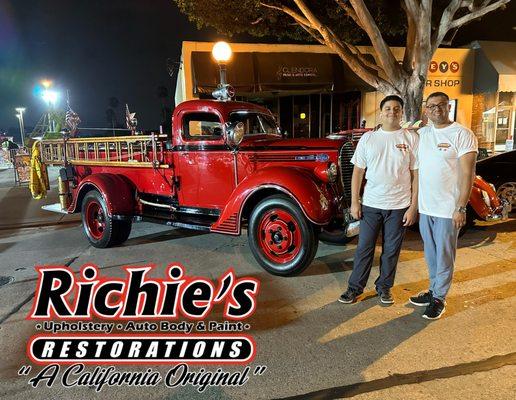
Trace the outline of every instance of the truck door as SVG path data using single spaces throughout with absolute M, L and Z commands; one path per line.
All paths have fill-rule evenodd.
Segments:
M 223 208 L 234 188 L 233 161 L 233 156 L 224 142 L 223 131 L 223 124 L 220 116 L 214 112 L 183 112 L 180 118 L 181 128 L 174 132 L 182 137 L 176 149 L 177 159 L 176 165 L 180 184 L 179 189 L 179 201 L 182 206 L 205 208 Z

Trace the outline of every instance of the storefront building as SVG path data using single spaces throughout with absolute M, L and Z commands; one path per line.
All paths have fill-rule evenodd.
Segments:
M 227 80 L 235 89 L 237 99 L 262 104 L 275 114 L 283 131 L 290 137 L 323 137 L 332 132 L 354 129 L 362 126 L 371 127 L 377 125 L 379 113 L 378 106 L 384 94 L 380 93 L 356 76 L 339 57 L 324 46 L 317 45 L 250 44 L 232 43 L 233 57 L 227 67 Z M 490 58 L 499 77 L 497 88 L 491 85 L 482 92 L 476 78 L 476 65 L 479 48 L 462 48 L 458 49 L 437 49 L 429 69 L 424 96 L 434 91 L 443 91 L 449 95 L 452 105 L 452 118 L 475 131 L 482 141 L 501 142 L 504 136 L 512 137 L 514 126 L 514 97 L 516 72 L 500 67 L 498 63 Z M 183 101 L 196 98 L 210 98 L 219 81 L 218 66 L 211 56 L 212 42 L 183 42 L 181 67 L 178 74 L 175 99 L 177 104 Z M 495 111 L 507 118 L 507 129 L 495 127 L 496 134 L 486 123 L 478 121 L 478 113 L 482 114 L 493 109 L 483 109 L 493 103 L 499 104 L 501 99 L 505 102 Z M 511 111 L 506 111 L 506 93 L 507 89 L 511 89 Z M 401 61 L 404 48 L 392 48 L 394 55 Z M 477 99 L 483 96 L 485 106 L 478 112 Z M 371 52 L 370 48 L 361 46 L 360 51 L 366 54 Z M 514 47 L 515 43 L 500 43 L 499 47 L 510 46 Z M 509 58 L 516 52 L 508 50 Z

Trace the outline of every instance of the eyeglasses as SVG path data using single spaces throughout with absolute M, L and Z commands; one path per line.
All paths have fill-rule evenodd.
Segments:
M 427 105 L 426 107 L 428 110 L 433 111 L 438 108 L 440 109 L 444 109 L 448 106 L 448 102 L 442 102 L 437 104 Z

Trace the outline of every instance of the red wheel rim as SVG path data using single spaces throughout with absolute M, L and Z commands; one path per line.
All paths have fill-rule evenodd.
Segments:
M 301 248 L 302 234 L 297 220 L 287 211 L 280 209 L 272 209 L 263 215 L 258 226 L 258 237 L 259 245 L 264 254 L 272 261 L 276 263 L 283 264 L 287 263 L 294 259 L 299 253 Z
M 106 225 L 106 221 L 104 213 L 102 208 L 100 204 L 96 201 L 92 201 L 88 203 L 86 211 L 86 220 L 87 228 L 92 238 L 96 240 L 100 240 L 105 232 Z

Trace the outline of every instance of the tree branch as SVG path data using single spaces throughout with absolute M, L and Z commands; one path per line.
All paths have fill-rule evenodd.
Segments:
M 414 17 L 414 19 L 417 14 L 419 9 L 419 7 L 416 1 L 414 0 L 403 0 L 403 3 L 406 8 L 411 14 Z
M 493 0 L 483 0 L 481 4 L 479 5 L 475 5 L 475 1 L 473 0 L 464 0 L 462 3 L 461 7 L 466 8 L 471 12 L 473 12 L 483 8 L 489 5 L 492 1 Z
M 345 11 L 348 16 L 353 19 L 353 20 L 361 29 L 365 30 L 358 17 L 356 13 L 353 9 L 353 8 L 346 4 L 344 0 L 335 0 L 338 6 Z
M 416 27 L 416 38 L 414 48 L 414 68 L 411 74 L 417 76 L 422 80 L 426 75 L 431 58 L 433 54 L 431 44 L 431 26 L 432 4 L 432 0 L 419 0 L 419 5 L 417 6 Z
M 359 49 L 359 48 L 353 45 L 346 42 L 347 47 L 353 52 L 364 66 L 376 71 L 380 72 L 384 74 L 385 74 L 385 72 L 381 67 L 376 64 L 369 61 L 365 56 Z
M 442 40 L 441 45 L 445 45 L 450 46 L 452 45 L 453 40 L 455 37 L 459 29 L 460 28 L 455 28 L 452 33 L 450 37 L 445 41 L 443 38 L 443 42 Z
M 361 52 L 354 46 L 352 44 L 344 43 L 330 30 L 329 31 L 331 36 L 330 41 L 327 46 L 335 51 L 339 56 L 350 68 L 354 72 L 362 79 L 370 85 L 374 87 L 378 90 L 384 93 L 400 93 L 391 82 L 389 82 L 378 76 L 378 72 L 382 71 L 385 76 L 385 73 L 382 68 L 369 62 Z M 352 48 L 355 48 L 356 53 L 353 53 Z
M 442 13 L 438 28 L 434 33 L 432 39 L 432 51 L 434 52 L 440 45 L 450 28 L 449 27 L 454 18 L 455 14 L 458 10 L 463 2 L 463 0 L 452 0 Z
M 316 29 L 324 36 L 324 31 L 328 29 L 327 28 L 316 16 L 308 7 L 304 2 L 303 0 L 294 0 L 294 2 L 302 13 L 311 24 Z
M 449 29 L 458 28 L 466 23 L 481 17 L 488 13 L 493 11 L 510 2 L 510 0 L 500 0 L 483 8 L 466 15 L 451 22 Z
M 382 71 L 385 76 L 385 71 L 377 64 L 370 62 L 361 51 L 357 47 L 352 44 L 342 41 L 332 30 L 328 28 L 328 31 L 331 38 L 338 46 L 347 52 L 349 49 L 349 57 L 353 57 L 351 58 L 360 65 L 361 64 L 362 68 L 369 69 L 378 72 Z M 375 56 L 372 57 L 376 60 Z
M 327 46 L 333 49 L 348 65 L 359 77 L 372 86 L 385 93 L 399 93 L 399 92 L 392 83 L 387 81 L 371 71 L 367 65 L 363 63 L 358 55 L 353 53 L 346 44 L 342 42 L 338 36 L 329 28 L 321 22 L 306 5 L 303 0 L 294 0 L 295 3 L 308 20 L 313 23 L 321 34 L 325 41 Z M 386 75 L 391 78 L 395 78 L 395 75 Z M 378 71 L 375 67 L 372 71 Z
M 326 44 L 324 40 L 320 35 L 318 31 L 302 24 L 297 24 L 299 25 L 311 36 L 316 40 L 322 45 L 326 46 Z
M 394 85 L 375 74 L 360 61 L 357 54 L 353 54 L 349 48 L 324 24 L 319 20 L 316 16 L 307 6 L 303 0 L 293 0 L 303 15 L 301 15 L 295 11 L 285 6 L 276 6 L 261 2 L 261 5 L 268 8 L 279 10 L 289 15 L 293 18 L 306 30 L 312 35 L 311 31 L 316 31 L 321 35 L 321 39 L 326 46 L 336 52 L 342 60 L 349 66 L 352 71 L 368 84 L 385 93 L 400 93 L 400 91 L 394 87 Z M 319 38 L 316 39 L 320 42 Z
M 404 56 L 402 64 L 405 72 L 409 73 L 413 70 L 414 50 L 415 45 L 417 37 L 416 13 L 414 7 L 416 6 L 410 1 L 406 0 L 401 3 L 401 6 L 404 10 L 406 14 L 408 23 L 406 41 Z
M 264 6 L 264 7 L 281 11 L 285 13 L 293 18 L 299 23 L 307 27 L 312 29 L 314 28 L 308 20 L 290 8 L 285 6 L 281 6 L 281 7 L 261 2 L 260 1 L 260 5 Z
M 367 83 L 381 92 L 391 94 L 400 94 L 400 92 L 393 84 L 374 74 L 360 63 L 357 56 L 351 52 L 347 46 L 342 46 L 335 42 L 326 45 L 336 52 L 339 56 L 350 68 L 358 76 Z
M 384 40 L 380 31 L 363 0 L 350 0 L 354 10 L 364 29 L 372 43 L 373 47 L 379 56 L 378 62 L 380 63 L 385 72 L 395 80 L 400 80 L 402 77 L 401 69 L 391 50 Z

